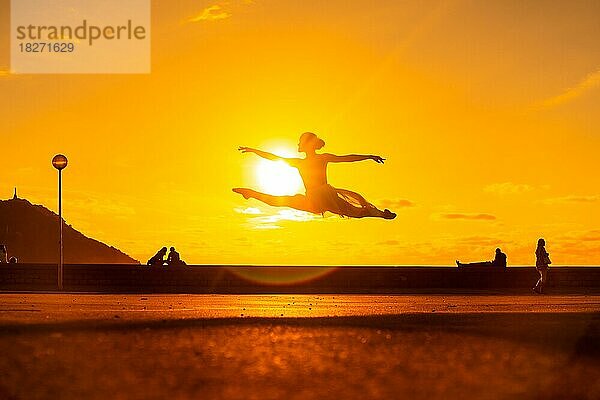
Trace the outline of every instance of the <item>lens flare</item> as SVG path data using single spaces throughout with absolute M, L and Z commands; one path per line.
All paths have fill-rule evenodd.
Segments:
M 278 285 L 287 285 L 305 283 L 324 276 L 334 271 L 338 267 L 308 267 L 274 266 L 245 266 L 243 267 L 227 267 L 231 272 L 247 280 L 263 284 Z

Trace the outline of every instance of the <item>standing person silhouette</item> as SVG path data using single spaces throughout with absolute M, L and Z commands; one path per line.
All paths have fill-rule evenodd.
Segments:
M 327 211 L 343 216 L 355 218 L 374 217 L 389 219 L 394 219 L 396 214 L 387 209 L 382 211 L 369 202 L 360 194 L 344 189 L 335 188 L 327 183 L 327 167 L 328 163 L 353 162 L 370 160 L 384 164 L 384 160 L 381 156 L 369 155 L 347 155 L 341 156 L 325 153 L 315 153 L 324 146 L 325 142 L 312 132 L 305 132 L 300 137 L 297 150 L 306 154 L 306 158 L 287 158 L 278 156 L 271 153 L 247 147 L 238 147 L 242 153 L 253 153 L 268 160 L 275 161 L 281 160 L 298 169 L 306 190 L 306 195 L 297 194 L 292 196 L 276 196 L 263 193 L 247 188 L 234 188 L 233 191 L 242 195 L 245 199 L 254 198 L 267 204 L 274 206 L 288 207 L 317 214 L 322 214 Z
M 534 293 L 542 294 L 547 280 L 547 274 L 549 266 L 551 262 L 549 255 L 545 248 L 545 241 L 542 237 L 538 241 L 536 251 L 535 253 L 536 257 L 536 269 L 539 273 L 540 277 L 537 282 L 533 289 Z

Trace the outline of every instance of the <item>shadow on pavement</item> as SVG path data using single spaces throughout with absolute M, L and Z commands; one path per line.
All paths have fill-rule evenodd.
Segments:
M 178 319 L 143 321 L 129 321 L 125 319 L 103 320 L 87 320 L 24 324 L 0 324 L 0 338 L 23 334 L 44 335 L 57 332 L 129 332 L 139 330 L 199 329 L 230 326 L 235 327 L 255 325 L 266 326 L 286 326 L 302 328 L 342 328 L 347 327 L 386 330 L 401 332 L 435 331 L 454 334 L 491 337 L 541 346 L 551 346 L 554 351 L 560 350 L 593 357 L 600 357 L 600 313 L 594 312 L 576 313 L 423 313 L 368 316 L 316 317 L 265 317 Z

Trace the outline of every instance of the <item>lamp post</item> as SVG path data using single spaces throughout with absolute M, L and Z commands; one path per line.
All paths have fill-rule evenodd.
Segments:
M 52 162 L 52 166 L 58 170 L 58 199 L 59 221 L 59 255 L 58 278 L 58 289 L 62 291 L 63 289 L 63 230 L 62 207 L 62 170 L 67 167 L 68 162 L 67 158 L 63 154 L 59 154 L 53 157 Z

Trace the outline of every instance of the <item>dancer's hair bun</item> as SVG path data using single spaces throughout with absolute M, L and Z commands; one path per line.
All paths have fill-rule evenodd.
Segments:
M 325 145 L 325 144 L 324 140 L 320 138 L 315 136 L 315 148 L 318 150 L 324 147 Z
M 306 132 L 301 135 L 301 138 L 306 138 L 306 140 L 314 144 L 315 149 L 318 150 L 324 147 L 325 146 L 325 142 L 315 134 L 312 132 Z

